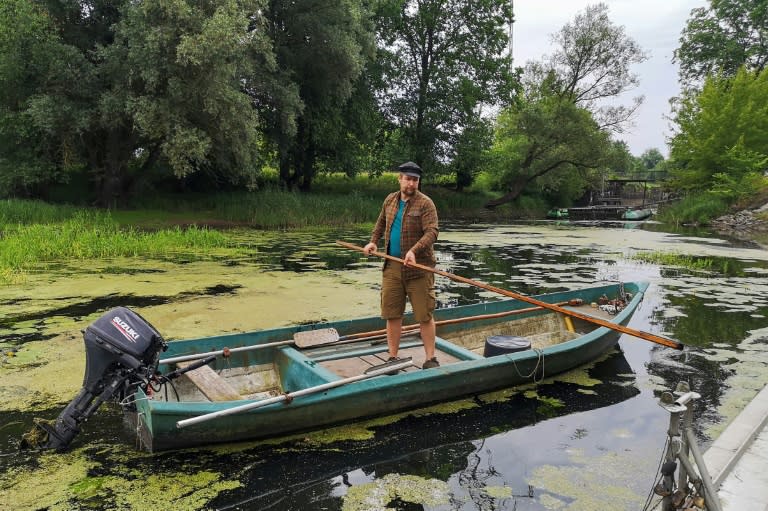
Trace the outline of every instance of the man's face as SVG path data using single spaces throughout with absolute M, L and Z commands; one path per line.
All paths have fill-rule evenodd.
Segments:
M 407 197 L 411 197 L 418 190 L 419 178 L 411 176 L 401 173 L 399 176 L 400 191 L 403 196 Z

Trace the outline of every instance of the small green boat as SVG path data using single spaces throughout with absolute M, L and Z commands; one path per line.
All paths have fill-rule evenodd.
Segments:
M 549 219 L 569 219 L 569 213 L 568 208 L 551 208 L 547 213 L 546 217 Z
M 637 221 L 644 220 L 650 217 L 653 213 L 650 208 L 630 208 L 621 213 L 621 219 L 627 221 Z
M 158 368 L 162 374 L 178 369 L 194 360 L 208 356 L 208 364 L 185 373 L 169 384 L 146 393 L 141 386 L 121 400 L 127 417 L 143 449 L 153 451 L 279 436 L 397 412 L 504 387 L 532 382 L 576 367 L 595 359 L 615 345 L 621 333 L 612 329 L 512 299 L 435 310 L 438 326 L 437 355 L 441 367 L 423 370 L 424 351 L 416 332 L 405 329 L 399 354 L 403 361 L 387 364 L 387 347 L 382 335 L 383 320 L 374 317 L 170 342 Z M 619 284 L 541 295 L 536 299 L 625 326 L 641 301 L 648 283 Z

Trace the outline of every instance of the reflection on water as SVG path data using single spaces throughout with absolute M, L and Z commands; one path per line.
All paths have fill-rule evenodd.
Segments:
M 209 482 L 182 491 L 175 504 L 193 501 L 214 509 L 368 509 L 353 499 L 351 488 L 387 495 L 381 509 L 519 509 L 532 510 L 640 509 L 653 482 L 669 419 L 656 403 L 658 390 L 686 379 L 699 394 L 697 434 L 706 445 L 712 428 L 732 418 L 744 397 L 768 381 L 768 256 L 750 245 L 712 237 L 703 231 L 666 232 L 655 223 L 626 229 L 622 226 L 547 225 L 478 226 L 457 224 L 444 226 L 436 249 L 441 269 L 526 295 L 577 288 L 607 280 L 650 280 L 651 286 L 630 327 L 668 336 L 705 351 L 678 352 L 624 336 L 619 349 L 593 365 L 527 389 L 484 396 L 458 403 L 438 412 L 409 414 L 395 421 L 370 424 L 371 437 L 362 439 L 341 432 L 338 439 L 325 444 L 311 435 L 274 446 L 268 444 L 145 455 L 134 454 L 113 410 L 102 410 L 78 440 L 80 446 L 93 446 L 77 454 L 97 466 L 89 477 L 120 478 L 131 472 L 131 486 L 122 487 L 116 482 L 98 498 L 81 498 L 69 490 L 66 499 L 83 509 L 103 509 L 127 491 L 151 493 L 137 481 L 157 479 L 160 473 L 181 479 L 212 473 L 230 488 L 198 496 Z M 242 255 L 221 260 L 222 269 L 284 273 L 292 278 L 309 278 L 320 271 L 343 279 L 363 273 L 376 283 L 381 261 L 336 246 L 336 238 L 363 246 L 369 232 L 359 229 L 316 233 L 265 233 L 241 230 L 233 234 Z M 189 302 L 188 290 L 161 295 L 133 292 L 128 286 L 122 294 L 65 305 L 30 306 L 35 297 L 21 297 L 30 313 L 7 314 L 21 303 L 11 298 L 0 302 L 0 345 L 5 349 L 16 341 L 45 339 L 50 315 L 87 317 L 115 305 Z M 35 465 L 34 459 L 14 452 L 14 440 L 33 414 L 15 412 L 0 430 L 0 473 Z M 384 483 L 405 476 L 416 493 L 432 481 L 446 482 L 449 493 L 442 504 L 427 505 L 388 493 Z M 437 278 L 439 306 L 444 307 L 502 299 L 484 290 Z M 667 251 L 713 260 L 706 271 L 642 263 L 631 258 L 638 250 Z M 202 286 L 210 294 L 238 294 L 242 289 L 232 283 Z M 0 479 L 2 486 L 18 481 Z

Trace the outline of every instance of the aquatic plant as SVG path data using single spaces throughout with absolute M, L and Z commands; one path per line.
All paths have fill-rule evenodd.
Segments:
M 653 251 L 655 252 L 638 252 L 630 256 L 633 259 L 653 264 L 682 267 L 694 270 L 711 271 L 715 266 L 715 261 L 710 257 L 702 257 L 669 252 Z
M 0 239 L 0 285 L 16 282 L 36 264 L 65 260 L 78 260 L 120 257 L 139 257 L 166 258 L 185 253 L 205 254 L 210 249 L 229 246 L 227 236 L 219 232 L 193 226 L 186 228 L 177 227 L 151 232 L 146 232 L 131 228 L 122 228 L 113 220 L 108 212 L 78 210 L 71 219 L 56 223 L 17 224 L 13 227 L 6 226 L 6 231 Z

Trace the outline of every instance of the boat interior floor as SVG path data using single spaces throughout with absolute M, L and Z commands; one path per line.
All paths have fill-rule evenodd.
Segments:
M 370 368 L 387 362 L 389 356 L 387 351 L 383 352 L 341 359 L 322 361 L 321 365 L 327 369 L 344 378 L 355 376 L 363 373 Z M 425 352 L 422 345 L 401 348 L 398 353 L 398 358 L 412 358 L 413 365 L 401 371 L 409 372 L 421 370 L 425 360 Z M 462 360 L 450 354 L 437 349 L 436 356 L 439 362 L 443 365 L 461 361 Z

